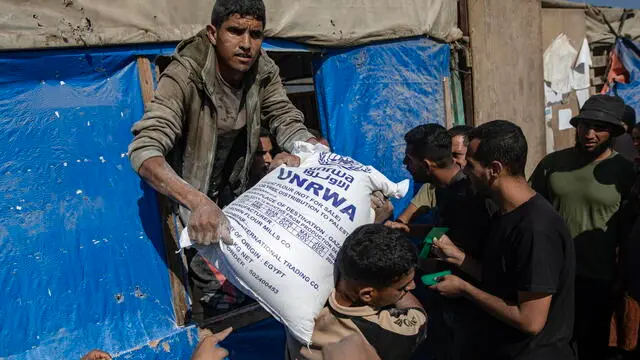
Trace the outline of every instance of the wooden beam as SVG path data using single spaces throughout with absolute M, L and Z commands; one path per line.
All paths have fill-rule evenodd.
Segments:
M 152 100 L 154 91 L 153 82 L 153 75 L 150 62 L 148 58 L 144 57 L 138 57 L 137 61 L 137 65 L 139 74 L 139 80 L 142 92 L 143 102 L 145 106 Z
M 460 69 L 464 71 L 460 76 L 463 96 L 463 103 L 465 122 L 468 125 L 475 126 L 474 113 L 473 79 L 472 71 L 471 40 L 466 43 L 466 50 L 462 50 L 459 57 L 461 61 L 459 61 Z M 469 13 L 468 10 L 468 0 L 459 0 L 458 4 L 459 10 L 459 26 L 462 31 L 465 38 L 470 39 Z
M 271 317 L 271 315 L 258 303 L 253 303 L 206 320 L 198 326 L 202 329 L 207 329 L 214 333 L 219 332 L 229 327 L 236 329 L 238 329 Z
M 186 324 L 187 313 L 186 290 L 186 285 L 182 280 L 186 264 L 181 253 L 177 253 L 178 249 L 177 231 L 173 213 L 171 210 L 171 201 L 164 195 L 158 194 L 158 202 L 162 224 L 163 236 L 170 281 L 172 302 L 177 325 L 182 326 Z M 153 83 L 153 74 L 150 61 L 145 57 L 139 57 L 137 60 L 137 66 L 139 74 L 139 81 L 145 106 L 153 99 L 154 88 Z

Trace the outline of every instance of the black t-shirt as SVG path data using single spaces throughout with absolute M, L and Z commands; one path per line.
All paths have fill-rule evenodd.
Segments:
M 488 234 L 491 218 L 497 209 L 491 207 L 491 201 L 474 193 L 470 180 L 461 170 L 447 187 L 435 189 L 438 209 L 438 225 L 450 228 L 446 235 L 462 250 L 476 258 L 480 258 L 483 254 L 484 240 Z
M 575 254 L 573 242 L 568 229 L 563 220 L 544 198 L 537 194 L 533 198 L 509 213 L 498 216 L 494 219 L 486 246 L 483 262 L 483 285 L 484 290 L 509 302 L 517 303 L 518 291 L 552 294 L 552 300 L 545 327 L 537 336 L 531 336 L 495 318 L 490 321 L 488 331 L 493 343 L 487 347 L 494 353 L 488 356 L 493 359 L 540 359 L 549 360 L 574 358 L 574 353 L 570 344 L 573 332 L 574 320 L 574 300 Z
M 496 209 L 491 207 L 488 199 L 476 194 L 473 190 L 470 180 L 461 170 L 452 180 L 448 186 L 436 189 L 437 209 L 437 225 L 449 228 L 447 235 L 459 248 L 476 258 L 481 258 L 485 240 L 489 233 L 491 216 Z M 444 297 L 430 290 L 425 296 L 425 306 L 428 310 L 432 332 L 428 340 L 433 346 L 435 355 L 449 356 L 452 351 L 464 358 L 473 358 L 484 345 L 483 329 L 490 316 L 478 306 L 466 298 L 453 299 Z M 432 271 L 440 271 L 449 270 L 456 275 L 476 285 L 476 280 L 455 266 L 441 261 Z M 453 346 L 462 348 L 452 350 Z

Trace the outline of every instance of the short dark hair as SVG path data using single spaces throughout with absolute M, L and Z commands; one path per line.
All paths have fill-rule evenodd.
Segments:
M 341 277 L 358 282 L 364 285 L 376 288 L 382 288 L 390 286 L 417 266 L 417 250 L 406 235 L 400 231 L 392 229 L 380 224 L 372 224 L 359 227 L 347 237 L 337 255 L 336 264 Z
M 412 147 L 410 155 L 435 162 L 438 167 L 447 168 L 454 164 L 451 151 L 451 138 L 444 127 L 438 124 L 428 124 L 418 126 L 409 131 L 405 136 L 406 144 Z
M 631 131 L 636 124 L 636 114 L 635 109 L 628 105 L 625 105 L 625 109 L 623 118 L 623 122 L 627 125 L 628 129 L 628 131 Z
M 261 0 L 216 0 L 212 12 L 211 19 L 211 23 L 214 27 L 218 28 L 234 14 L 238 14 L 242 17 L 246 17 L 250 16 L 263 23 L 263 29 L 266 24 L 266 12 L 264 2 Z
M 468 135 L 473 129 L 473 127 L 465 125 L 457 125 L 459 126 L 455 126 L 448 130 L 448 133 L 451 138 L 458 136 L 463 136 L 464 140 L 463 141 L 465 146 L 468 146 L 469 141 L 468 136 Z
M 528 149 L 527 141 L 520 127 L 511 122 L 503 120 L 496 120 L 483 124 L 472 130 L 469 134 L 470 142 L 476 139 L 481 140 L 473 156 L 475 160 L 479 161 L 482 165 L 487 166 L 493 161 L 497 161 L 503 164 L 508 169 L 510 174 L 514 176 L 524 176 Z

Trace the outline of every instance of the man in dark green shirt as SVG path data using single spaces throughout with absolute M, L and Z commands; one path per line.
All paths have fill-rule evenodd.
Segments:
M 587 101 L 577 116 L 570 121 L 577 130 L 575 147 L 555 152 L 543 159 L 534 172 L 530 180 L 532 187 L 550 202 L 567 223 L 575 244 L 576 256 L 576 322 L 575 331 L 580 359 L 605 359 L 607 350 L 612 296 L 617 269 L 616 264 L 618 244 L 627 237 L 630 223 L 624 216 L 624 206 L 634 180 L 633 165 L 613 149 L 613 138 L 625 132 L 622 123 L 625 106 L 620 98 L 596 94 Z

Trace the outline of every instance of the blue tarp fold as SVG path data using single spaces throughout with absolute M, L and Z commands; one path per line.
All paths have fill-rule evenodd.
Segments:
M 418 38 L 364 46 L 352 49 L 327 51 L 315 64 L 315 83 L 322 129 L 336 153 L 350 156 L 365 164 L 374 166 L 393 181 L 400 181 L 410 177 L 403 164 L 405 146 L 404 133 L 416 126 L 428 123 L 444 124 L 443 78 L 449 76 L 450 47 L 425 38 Z M 405 199 L 394 201 L 397 216 L 408 204 L 411 197 L 410 193 Z

